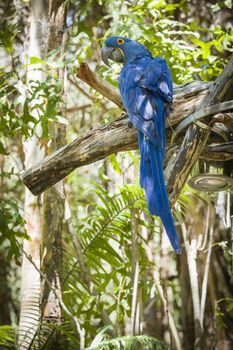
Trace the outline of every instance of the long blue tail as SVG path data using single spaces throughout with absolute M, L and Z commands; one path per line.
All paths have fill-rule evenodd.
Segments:
M 173 219 L 171 212 L 163 174 L 163 147 L 159 147 L 154 145 L 143 133 L 139 131 L 139 144 L 141 156 L 140 169 L 140 183 L 141 187 L 145 189 L 146 196 L 149 210 L 152 215 L 156 215 L 160 217 L 165 228 L 166 232 L 173 247 L 177 254 L 181 254 L 181 249 L 179 239 L 177 235 Z

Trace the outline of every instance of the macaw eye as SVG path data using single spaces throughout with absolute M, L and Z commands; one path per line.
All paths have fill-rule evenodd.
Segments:
M 118 44 L 121 45 L 125 42 L 124 39 L 120 38 L 118 38 L 117 41 Z

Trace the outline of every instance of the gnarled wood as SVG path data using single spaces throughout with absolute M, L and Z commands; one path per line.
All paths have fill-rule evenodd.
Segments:
M 128 127 L 128 117 L 122 117 L 108 125 L 92 130 L 82 137 L 76 139 L 69 145 L 65 146 L 54 153 L 32 168 L 26 171 L 21 174 L 22 179 L 25 184 L 35 195 L 39 194 L 72 172 L 76 168 L 92 163 L 118 151 L 131 150 L 137 148 L 137 130 Z M 170 124 L 174 126 L 189 115 L 197 110 L 201 109 L 212 104 L 221 102 L 227 99 L 231 99 L 231 95 L 227 96 L 221 93 L 225 89 L 225 85 L 229 88 L 233 82 L 228 68 L 232 66 L 230 62 L 222 74 L 217 80 L 217 83 L 210 83 L 195 81 L 174 88 L 174 110 L 167 126 L 170 131 Z M 217 160 L 221 160 L 221 153 L 212 149 L 203 149 L 209 134 L 196 126 L 191 126 L 191 131 L 189 131 L 189 137 L 186 136 L 180 150 L 170 158 L 166 168 L 165 177 L 168 181 L 169 188 L 173 195 L 173 202 L 177 197 L 194 163 L 194 160 L 190 159 L 194 153 L 196 162 L 198 157 L 202 155 L 202 150 L 205 157 L 209 150 L 210 156 L 208 157 Z M 78 71 L 78 76 L 85 81 L 91 86 L 118 105 L 122 106 L 119 94 L 115 89 L 110 89 L 108 84 L 91 71 L 87 64 L 82 64 Z M 201 135 L 205 135 L 204 143 L 200 146 L 199 135 L 195 137 L 197 129 Z M 218 88 L 217 93 L 223 97 L 219 100 L 209 97 L 216 94 L 216 85 Z M 232 159 L 232 154 L 224 151 L 225 159 Z M 176 143 L 181 144 L 181 140 L 179 138 Z M 227 74 L 228 74 L 230 82 L 227 81 Z M 215 116 L 211 117 L 214 121 Z M 208 90 L 208 96 L 206 96 Z
M 75 140 L 70 144 L 59 149 L 34 167 L 22 172 L 21 177 L 26 186 L 30 189 L 33 194 L 38 195 L 59 181 L 72 172 L 76 168 L 92 163 L 118 151 L 132 150 L 137 148 L 137 130 L 128 126 L 128 117 L 122 117 L 108 125 L 94 129 L 83 136 Z M 205 95 L 210 83 L 192 82 L 175 88 L 174 111 L 171 116 L 169 123 L 174 126 L 181 120 L 195 110 Z M 106 89 L 106 97 L 110 90 Z
M 54 153 L 46 158 L 36 166 L 26 171 L 22 174 L 22 178 L 25 185 L 29 187 L 33 194 L 37 195 L 56 183 L 69 174 L 76 168 L 92 163 L 105 157 L 115 152 L 136 148 L 137 144 L 137 133 L 136 129 L 128 128 L 128 118 L 124 118 L 101 128 L 96 128 L 82 137 L 75 140 L 70 144 L 59 149 Z
M 168 181 L 168 193 L 172 194 L 172 203 L 174 203 L 184 185 L 193 166 L 200 156 L 209 136 L 210 131 L 199 127 L 196 125 L 191 125 L 188 129 L 179 151 L 176 157 L 171 159 L 166 169 L 171 169 L 170 173 L 166 172 L 166 174 Z M 197 111 L 209 106 L 233 99 L 233 55 L 222 73 L 216 80 L 212 87 L 208 91 L 208 92 L 198 107 Z M 205 119 L 205 124 L 210 124 L 211 120 L 211 116 Z

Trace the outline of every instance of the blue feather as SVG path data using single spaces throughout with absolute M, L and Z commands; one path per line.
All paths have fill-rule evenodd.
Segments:
M 169 202 L 165 185 L 164 177 L 163 172 L 163 163 L 162 159 L 161 150 L 153 145 L 148 138 L 146 138 L 139 130 L 139 141 L 141 158 L 140 165 L 140 185 L 145 191 L 149 210 L 152 215 L 156 215 L 160 217 L 165 228 L 167 234 L 172 245 L 174 249 L 177 253 L 181 253 L 180 243 L 177 235 L 173 219 L 169 205 Z
M 143 45 L 127 38 L 123 38 L 123 45 L 118 43 L 118 37 L 113 37 L 106 40 L 106 45 L 118 50 L 119 46 L 124 54 L 124 66 L 120 73 L 119 84 L 121 96 L 131 122 L 138 130 L 139 147 L 141 156 L 140 167 L 140 186 L 144 188 L 150 213 L 160 217 L 170 241 L 174 249 L 177 253 L 181 253 L 180 243 L 176 231 L 170 207 L 163 174 L 163 162 L 165 151 L 166 142 L 165 127 L 165 118 L 169 116 L 170 110 L 170 105 L 172 102 L 173 88 L 171 75 L 165 59 L 159 57 L 153 58 Z

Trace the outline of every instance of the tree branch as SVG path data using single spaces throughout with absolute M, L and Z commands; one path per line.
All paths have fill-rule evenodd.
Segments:
M 28 186 L 33 194 L 37 195 L 56 183 L 72 172 L 76 168 L 92 163 L 105 157 L 115 152 L 126 150 L 135 149 L 137 144 L 137 130 L 128 128 L 128 122 L 127 118 L 123 118 L 106 126 L 94 129 L 82 137 L 75 140 L 70 144 L 59 149 L 32 168 L 22 173 L 22 179 L 26 186 Z
M 89 68 L 88 64 L 84 62 L 83 61 L 77 71 L 77 77 L 84 81 L 85 82 L 101 94 L 106 97 L 113 102 L 119 107 L 124 110 L 124 107 L 121 98 L 117 89 L 107 82 L 101 78 Z
M 137 149 L 137 130 L 133 128 L 128 128 L 128 118 L 124 116 L 109 124 L 90 131 L 82 137 L 78 138 L 68 145 L 61 148 L 32 168 L 25 171 L 20 175 L 23 181 L 33 194 L 38 195 L 79 167 L 92 163 L 116 152 Z M 194 112 L 199 105 L 203 108 L 208 105 L 215 104 L 230 98 L 231 94 L 227 94 L 226 85 L 228 89 L 232 82 L 232 75 L 230 70 L 233 64 L 229 62 L 223 73 L 214 84 L 205 82 L 195 81 L 174 88 L 174 110 L 169 121 L 168 129 L 170 130 L 170 125 L 175 126 L 182 120 Z M 173 192 L 173 202 L 177 197 L 185 182 L 194 162 L 191 158 L 194 153 L 195 162 L 199 156 L 208 154 L 208 147 L 203 150 L 206 140 L 200 145 L 199 139 L 194 137 L 197 129 L 201 135 L 207 135 L 206 130 L 201 130 L 196 126 L 191 126 L 191 131 L 189 131 L 189 137 L 186 136 L 178 156 L 174 154 L 171 158 L 166 168 L 165 177 L 168 181 L 170 193 Z M 78 71 L 78 76 L 94 88 L 119 106 L 122 106 L 119 94 L 112 86 L 101 79 L 97 74 L 92 72 L 87 64 L 82 63 Z M 214 160 L 222 160 L 220 151 L 216 152 L 213 147 L 210 153 Z M 225 158 L 232 159 L 232 153 L 225 152 Z M 220 100 L 209 97 L 213 95 L 216 96 L 216 88 L 218 96 L 222 96 Z M 202 103 L 203 99 L 208 102 Z
M 222 112 L 233 110 L 233 101 L 226 101 L 228 102 L 223 102 L 218 104 L 207 107 L 203 109 L 199 110 L 193 114 L 190 115 L 186 118 L 176 127 L 174 135 L 173 141 L 183 129 L 193 123 L 195 123 L 199 120 L 211 115 L 213 115 Z
M 172 204 L 174 204 L 180 192 L 184 185 L 193 166 L 200 156 L 203 149 L 204 148 L 210 134 L 210 130 L 208 130 L 201 128 L 196 125 L 190 125 L 187 131 L 177 156 L 172 158 L 167 166 L 170 172 L 165 173 L 168 180 L 168 193 L 172 194 L 171 199 Z M 197 109 L 199 111 L 209 106 L 233 99 L 233 55 L 230 60 L 219 77 L 217 78 L 215 82 L 201 102 Z M 208 125 L 211 121 L 211 117 L 207 117 L 204 122 Z
M 127 117 L 122 117 L 110 124 L 90 131 L 82 137 L 76 139 L 70 144 L 59 149 L 34 167 L 27 170 L 21 173 L 21 177 L 24 183 L 31 191 L 34 195 L 38 195 L 71 173 L 74 169 L 94 162 L 98 160 L 102 159 L 111 154 L 120 151 L 132 150 L 137 148 L 137 130 L 133 128 L 128 128 L 128 121 Z M 179 87 L 175 89 L 174 111 L 171 116 L 170 124 L 175 125 L 185 117 L 194 111 L 205 95 L 210 83 L 193 82 Z M 103 92 L 107 97 L 110 90 L 102 85 L 100 90 L 107 89 Z M 98 84 L 102 84 L 101 78 Z

